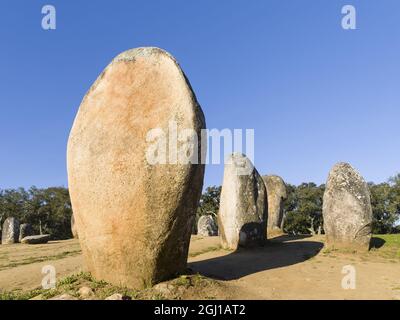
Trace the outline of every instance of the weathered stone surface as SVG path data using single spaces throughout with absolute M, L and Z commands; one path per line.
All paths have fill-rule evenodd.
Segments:
M 18 243 L 19 239 L 20 224 L 18 220 L 13 217 L 9 217 L 4 221 L 2 229 L 2 244 L 11 244 Z
M 74 216 L 72 213 L 71 218 L 71 232 L 73 236 L 73 238 L 78 239 L 79 237 L 77 231 L 77 227 L 76 229 Z
M 21 243 L 26 244 L 44 244 L 48 242 L 50 240 L 51 236 L 47 234 L 48 235 L 38 235 L 28 236 L 21 239 Z
M 197 227 L 198 233 L 198 235 L 203 236 L 217 236 L 218 234 L 218 228 L 216 223 L 211 215 L 204 215 L 199 218 Z
M 332 169 L 329 174 L 323 199 L 323 210 L 324 228 L 328 246 L 360 249 L 364 249 L 368 250 L 371 236 L 372 212 L 369 189 L 367 184 L 363 178 L 350 164 L 344 163 L 338 163 Z
M 27 223 L 25 223 L 20 225 L 19 238 L 19 243 L 25 237 L 33 235 L 33 230 L 31 225 Z
M 280 230 L 282 226 L 284 209 L 284 201 L 287 197 L 287 193 L 286 186 L 282 178 L 278 176 L 274 175 L 270 175 L 266 176 L 263 176 L 267 192 L 268 200 L 268 230 Z
M 174 163 L 174 158 L 169 154 L 174 144 L 174 139 L 169 139 L 168 164 L 154 164 L 147 160 L 152 144 L 146 141 L 151 130 L 158 129 L 158 134 L 174 137 L 174 122 L 181 137 L 184 129 L 196 133 L 199 138 L 205 125 L 204 116 L 188 81 L 174 58 L 159 48 L 140 48 L 126 51 L 115 58 L 92 86 L 82 101 L 69 138 L 67 156 L 69 185 L 75 221 L 83 254 L 87 267 L 94 277 L 118 285 L 140 288 L 159 282 L 185 270 L 192 225 L 202 188 L 205 165 Z M 200 144 L 191 150 L 200 162 Z M 178 150 L 184 148 L 183 140 L 179 139 Z
M 80 288 L 78 292 L 79 292 L 80 297 L 84 299 L 94 296 L 94 292 L 90 287 L 84 286 Z
M 118 293 L 116 293 L 106 298 L 105 300 L 123 300 L 123 295 Z
M 161 294 L 165 296 L 167 296 L 173 293 L 176 289 L 177 288 L 173 285 L 167 282 L 163 282 L 165 283 L 160 283 L 154 286 L 153 289 L 154 290 Z
M 263 245 L 266 239 L 266 229 L 268 216 L 267 195 L 265 185 L 262 178 L 247 157 L 241 154 L 235 153 L 228 160 L 225 166 L 218 219 L 218 224 L 222 245 L 225 248 L 236 250 L 240 245 L 244 247 L 248 246 Z M 243 173 L 247 171 L 247 175 Z
M 50 300 L 79 300 L 79 299 L 69 294 L 65 293 L 66 294 L 62 294 L 49 299 Z

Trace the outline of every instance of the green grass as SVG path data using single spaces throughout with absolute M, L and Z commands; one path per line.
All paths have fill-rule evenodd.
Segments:
M 205 253 L 216 251 L 220 250 L 221 249 L 221 245 L 216 245 L 218 246 L 211 246 L 200 251 L 192 253 L 189 254 L 189 257 L 195 257 Z
M 369 254 L 372 255 L 377 255 L 384 258 L 391 260 L 393 262 L 398 262 L 400 259 L 400 234 L 385 234 L 383 235 L 374 235 L 371 242 L 372 245 Z
M 157 300 L 169 298 L 177 299 L 181 299 L 181 296 L 185 290 L 191 290 L 195 292 L 202 289 L 206 292 L 208 287 L 216 284 L 215 280 L 209 279 L 198 274 L 192 275 L 183 275 L 169 281 L 173 288 L 182 288 L 183 290 L 171 293 L 171 297 L 166 297 L 155 289 L 151 287 L 141 290 L 136 290 L 112 285 L 104 281 L 98 281 L 93 278 L 90 273 L 82 272 L 62 278 L 58 281 L 54 289 L 36 289 L 24 292 L 17 290 L 10 292 L 0 292 L 0 300 L 28 300 L 39 296 L 41 300 L 46 300 L 62 294 L 68 294 L 79 299 L 79 289 L 84 286 L 90 287 L 94 291 L 95 299 L 102 300 L 116 293 L 123 294 L 121 295 L 136 300 Z M 207 300 L 213 298 L 207 296 Z

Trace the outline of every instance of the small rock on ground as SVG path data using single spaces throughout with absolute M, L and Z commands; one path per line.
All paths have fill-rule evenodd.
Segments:
M 84 286 L 79 289 L 79 293 L 80 297 L 85 298 L 92 297 L 94 294 L 93 290 L 89 287 Z
M 67 294 L 63 294 L 49 299 L 50 300 L 79 300 L 78 298 L 71 296 L 73 295 Z

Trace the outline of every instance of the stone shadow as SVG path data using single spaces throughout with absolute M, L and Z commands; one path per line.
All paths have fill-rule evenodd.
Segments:
M 264 247 L 240 249 L 227 255 L 189 263 L 188 266 L 193 272 L 201 274 L 208 277 L 220 280 L 233 280 L 262 271 L 271 269 L 284 267 L 303 262 L 318 254 L 324 246 L 322 242 L 314 241 L 289 241 L 295 238 L 282 236 L 280 240 L 276 238 L 268 241 Z
M 382 247 L 386 242 L 384 239 L 377 237 L 372 237 L 370 243 L 369 249 L 376 248 L 374 249 L 378 249 Z

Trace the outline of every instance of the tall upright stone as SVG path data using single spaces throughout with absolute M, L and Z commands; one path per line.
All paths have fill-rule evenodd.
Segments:
M 268 230 L 276 232 L 277 231 L 281 231 L 283 219 L 284 209 L 284 202 L 287 198 L 287 194 L 286 185 L 282 178 L 278 176 L 274 175 L 268 175 L 263 177 L 267 191 L 268 199 Z
M 371 237 L 372 213 L 369 188 L 362 176 L 348 163 L 338 163 L 332 169 L 329 174 L 323 199 L 323 209 L 324 229 L 328 246 L 338 248 L 342 248 L 368 250 Z
M 69 186 L 75 221 L 86 265 L 95 278 L 131 288 L 141 288 L 169 278 L 186 270 L 190 235 L 203 184 L 204 165 L 200 164 L 201 156 L 201 129 L 205 128 L 204 116 L 188 81 L 175 59 L 169 53 L 157 48 L 138 48 L 121 53 L 107 67 L 92 86 L 82 101 L 69 138 L 67 154 Z
M 11 244 L 18 243 L 19 239 L 20 224 L 18 220 L 13 217 L 9 217 L 4 221 L 2 229 L 2 244 Z
M 219 212 L 218 217 L 218 224 L 222 247 L 235 250 L 239 247 L 243 247 L 263 245 L 266 239 L 266 231 L 268 215 L 267 192 L 263 180 L 249 159 L 244 155 L 237 153 L 233 153 L 228 159 L 225 165 Z

